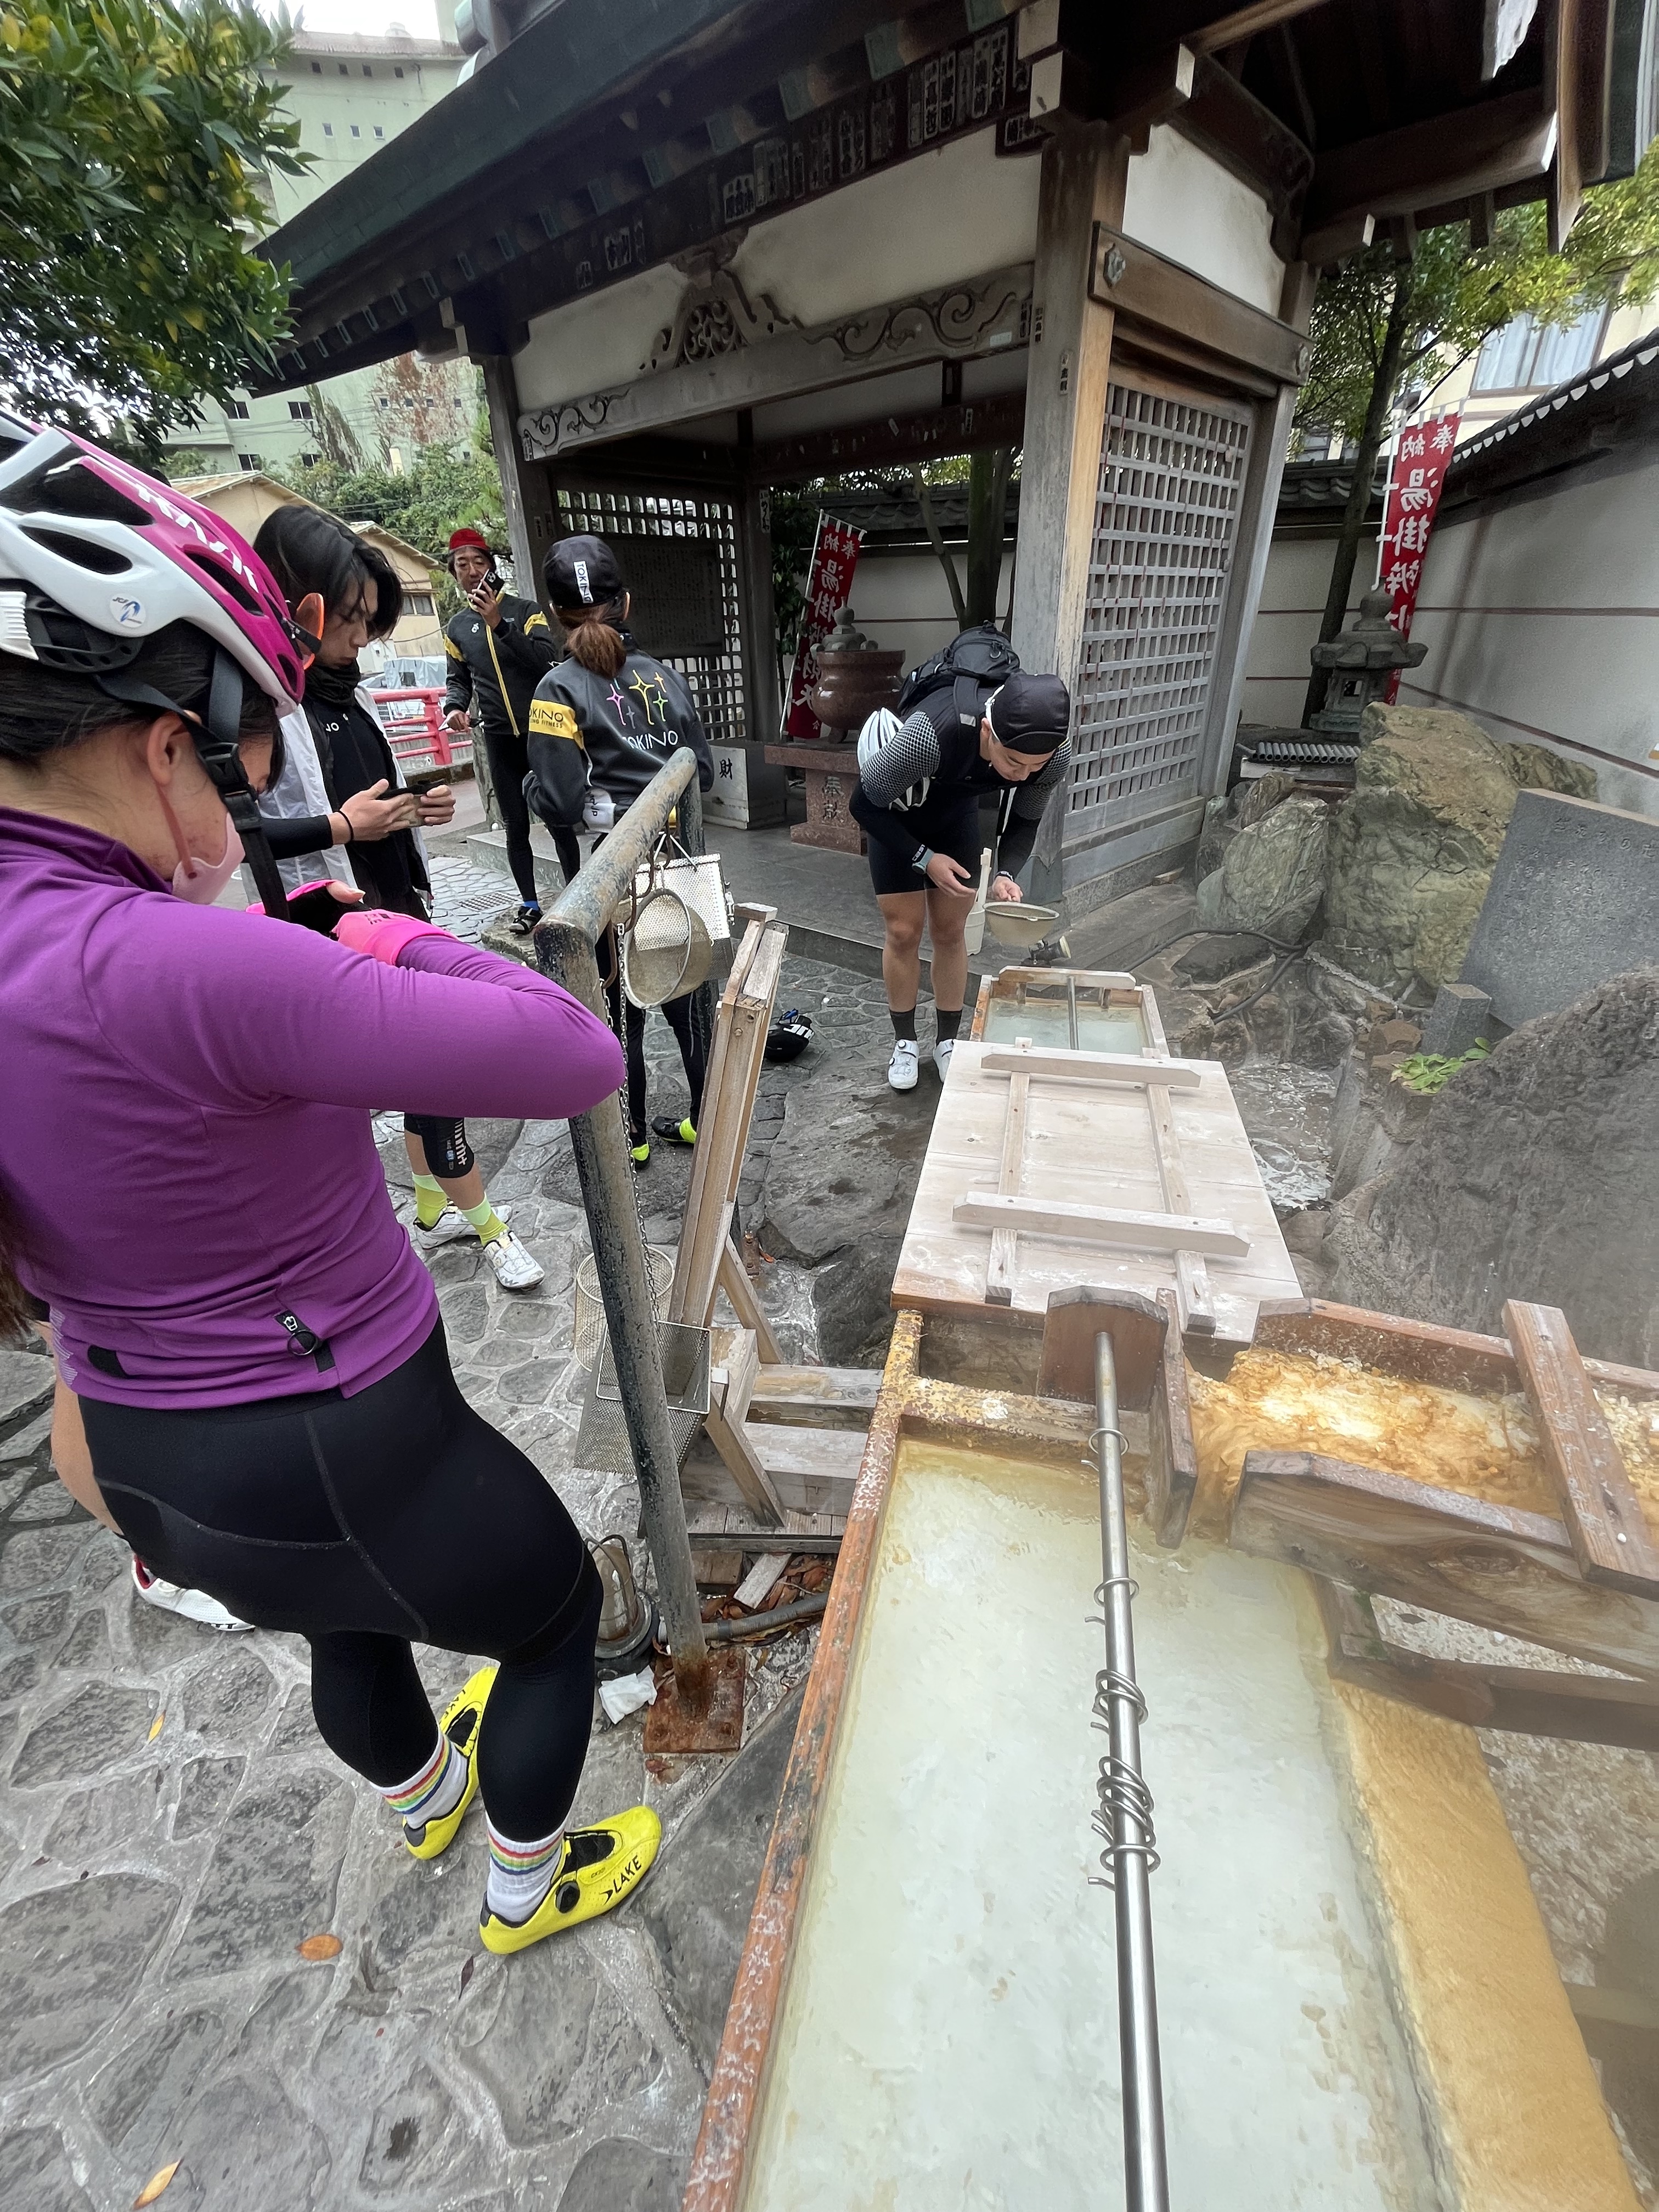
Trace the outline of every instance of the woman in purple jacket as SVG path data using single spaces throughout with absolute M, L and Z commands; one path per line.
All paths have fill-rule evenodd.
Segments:
M 254 792 L 273 772 L 277 720 L 302 694 L 302 638 L 264 565 L 217 517 L 79 441 L 0 414 L 0 1049 L 14 1075 L 0 1128 L 0 1321 L 17 1321 L 30 1295 L 51 1304 L 63 1378 L 80 1396 L 97 1485 L 126 1539 L 167 1578 L 207 1589 L 244 1619 L 308 1638 L 316 1723 L 336 1753 L 386 1795 L 417 1857 L 443 1850 L 481 1788 L 491 1856 L 480 1932 L 488 1948 L 507 1953 L 609 1909 L 635 1886 L 654 1856 L 660 1829 L 643 1806 L 585 1831 L 565 1829 L 589 1735 L 600 1585 L 579 1532 L 532 1463 L 468 1407 L 452 1376 L 433 1287 L 389 1204 L 368 1113 L 391 1097 L 430 1115 L 545 1118 L 586 1110 L 619 1085 L 623 1057 L 608 1028 L 551 982 L 407 916 L 349 913 L 333 936 L 210 904 L 245 852 L 273 909 L 281 888 L 260 836 Z M 410 1639 L 493 1657 L 436 1721 L 410 1655 Z

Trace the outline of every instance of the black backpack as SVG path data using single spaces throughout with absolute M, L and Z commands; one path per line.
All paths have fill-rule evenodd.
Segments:
M 994 623 L 988 621 L 959 634 L 948 646 L 912 671 L 903 680 L 895 709 L 902 720 L 922 697 L 948 684 L 954 684 L 957 717 L 965 724 L 978 723 L 980 694 L 988 687 L 994 689 L 1021 667 L 1019 659 Z

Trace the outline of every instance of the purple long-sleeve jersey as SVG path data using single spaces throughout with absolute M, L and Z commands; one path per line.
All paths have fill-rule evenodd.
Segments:
M 84 827 L 0 807 L 0 1183 L 19 1233 L 18 1274 L 53 1310 L 65 1379 L 84 1395 L 143 1407 L 209 1407 L 337 1387 L 351 1395 L 386 1376 L 419 1347 L 436 1317 L 434 1285 L 391 1206 L 368 1115 L 382 1107 L 445 1116 L 561 1117 L 590 1109 L 622 1081 L 623 1054 L 610 1030 L 556 984 L 514 963 L 436 933 L 413 939 L 391 967 L 303 928 L 180 901 L 127 848 Z

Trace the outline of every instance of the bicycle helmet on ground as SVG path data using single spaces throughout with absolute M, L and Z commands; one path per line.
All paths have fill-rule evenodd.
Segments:
M 286 914 L 286 896 L 239 753 L 242 702 L 250 680 L 283 713 L 298 705 L 316 639 L 297 626 L 271 574 L 240 536 L 209 509 L 65 430 L 35 425 L 0 408 L 0 651 L 66 674 L 83 674 L 114 699 L 179 714 L 240 838 L 267 912 Z M 215 647 L 206 708 L 191 710 L 126 672 L 148 640 L 179 621 L 203 633 Z

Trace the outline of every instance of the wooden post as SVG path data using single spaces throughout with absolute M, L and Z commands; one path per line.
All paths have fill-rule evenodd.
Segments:
M 1057 672 L 1076 690 L 1115 316 L 1089 296 L 1094 224 L 1121 226 L 1130 143 L 1104 125 L 1062 120 L 1042 154 L 1025 412 L 1020 514 L 1011 641 L 1027 670 Z M 1060 887 L 1060 822 L 1052 808 L 1039 836 L 1032 892 L 1045 898 Z
M 520 406 L 512 359 L 504 354 L 481 357 L 494 451 L 501 477 L 508 540 L 517 588 L 521 595 L 544 603 L 541 562 L 557 534 L 552 489 L 544 466 L 526 459 L 517 430 Z
M 776 628 L 771 562 L 772 548 L 769 523 L 770 495 L 767 489 L 745 482 L 735 491 L 734 502 L 745 740 L 770 743 L 779 737 L 781 720 Z
M 1231 583 L 1215 648 L 1215 667 L 1231 671 L 1226 684 L 1213 685 L 1199 786 L 1206 796 L 1224 791 L 1237 725 L 1240 718 L 1249 648 L 1261 598 L 1299 385 L 1282 385 L 1277 400 L 1258 400 L 1254 409 L 1250 450 L 1235 538 Z M 1279 319 L 1300 332 L 1308 329 L 1317 281 L 1317 270 L 1299 261 L 1287 264 L 1281 288 Z

